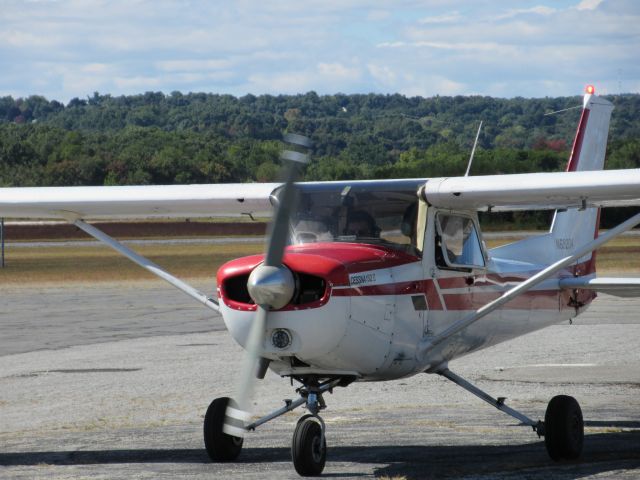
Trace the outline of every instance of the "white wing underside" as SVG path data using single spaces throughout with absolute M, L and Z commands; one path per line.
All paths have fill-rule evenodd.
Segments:
M 0 188 L 0 217 L 15 218 L 66 218 L 73 216 L 87 219 L 114 218 L 177 217 L 206 217 L 243 214 L 270 215 L 271 207 L 269 200 L 270 195 L 279 183 L 259 184 L 218 184 L 196 185 L 88 187 L 50 187 Z M 425 179 L 424 196 L 431 205 L 446 209 L 503 211 L 621 206 L 640 205 L 640 169 L 520 174 Z
M 471 210 L 486 210 L 499 211 L 628 206 L 640 204 L 640 169 L 544 173 L 441 178 L 427 180 L 425 187 L 425 197 L 430 204 L 444 208 Z
M 251 214 L 257 216 L 271 215 L 270 194 L 280 184 L 270 183 L 262 184 L 213 184 L 191 185 L 148 186 L 78 187 L 48 187 L 8 188 L 0 189 L 0 217 L 19 218 L 63 218 L 76 217 L 88 219 L 165 217 L 211 217 L 229 215 Z

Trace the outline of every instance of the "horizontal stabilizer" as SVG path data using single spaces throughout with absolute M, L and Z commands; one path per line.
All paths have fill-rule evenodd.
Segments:
M 592 290 L 620 297 L 640 297 L 640 278 L 610 277 L 590 277 L 585 276 L 581 277 L 562 278 L 559 283 L 560 288 L 571 289 L 585 289 Z

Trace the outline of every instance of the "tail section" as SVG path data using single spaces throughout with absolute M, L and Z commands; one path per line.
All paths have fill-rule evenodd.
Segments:
M 549 234 L 529 238 L 493 249 L 492 257 L 516 260 L 538 265 L 547 265 L 573 254 L 583 245 L 597 237 L 599 222 L 599 208 L 583 208 L 585 209 L 556 210 Z M 588 87 L 583 102 L 583 108 L 566 171 L 571 172 L 603 169 L 610 119 L 613 106 L 610 102 L 594 95 L 593 87 Z M 595 252 L 578 260 L 574 273 L 577 276 L 595 273 Z
M 580 171 L 603 170 L 610 119 L 613 106 L 609 101 L 593 95 L 593 87 L 587 87 L 587 92 L 584 97 L 583 108 L 567 167 L 567 172 Z M 586 208 L 577 210 L 556 211 L 550 232 L 553 242 L 552 248 L 555 254 L 552 260 L 559 259 L 571 254 L 580 246 L 598 236 L 599 219 L 600 213 L 598 208 Z M 595 252 L 581 259 L 578 263 L 575 274 L 580 275 L 595 273 Z

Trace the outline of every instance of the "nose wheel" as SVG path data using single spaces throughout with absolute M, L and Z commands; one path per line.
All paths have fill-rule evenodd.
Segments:
M 293 436 L 291 451 L 292 459 L 295 470 L 302 476 L 316 476 L 321 474 L 325 466 L 327 449 L 324 433 L 324 426 L 321 419 L 312 415 L 305 415 L 298 420 Z

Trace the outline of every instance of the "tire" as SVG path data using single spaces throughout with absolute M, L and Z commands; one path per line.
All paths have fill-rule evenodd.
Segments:
M 317 476 L 321 474 L 324 468 L 326 459 L 326 441 L 322 441 L 322 433 L 320 424 L 312 418 L 308 417 L 302 417 L 297 424 L 293 436 L 291 452 L 294 467 L 298 474 L 302 476 Z
M 548 405 L 545 416 L 545 444 L 549 455 L 554 461 L 569 460 L 574 460 L 580 457 L 583 448 L 584 434 L 584 425 L 582 413 L 578 402 L 572 397 L 563 395 L 559 395 L 551 399 Z
M 209 406 L 205 415 L 204 426 L 203 430 L 205 447 L 209 458 L 214 462 L 227 462 L 235 460 L 241 452 L 243 444 L 243 438 L 230 435 L 223 432 L 223 427 L 227 405 L 232 401 L 232 406 L 236 403 L 227 397 L 222 397 L 213 400 Z

